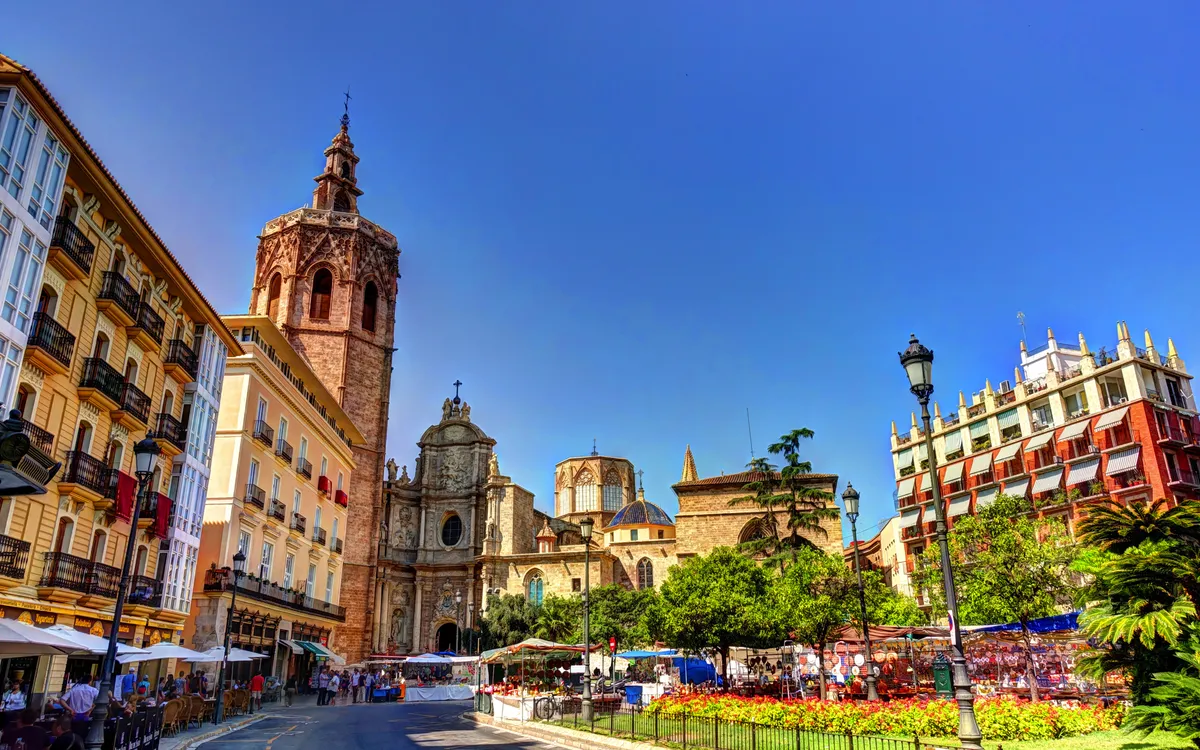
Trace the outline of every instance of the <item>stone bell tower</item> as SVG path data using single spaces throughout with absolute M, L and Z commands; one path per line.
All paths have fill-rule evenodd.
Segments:
M 301 208 L 268 221 L 259 239 L 249 313 L 270 316 L 296 350 L 306 358 L 327 389 L 336 396 L 367 441 L 353 447 L 356 466 L 349 485 L 348 524 L 345 537 L 340 603 L 346 608 L 346 621 L 335 637 L 334 650 L 345 653 L 350 662 L 360 661 L 369 647 L 381 513 L 397 287 L 399 250 L 395 236 L 359 215 L 357 202 L 363 191 L 357 186 L 358 157 L 349 136 L 349 114 L 342 116 L 340 129 L 324 152 L 324 171 L 316 177 L 312 208 Z

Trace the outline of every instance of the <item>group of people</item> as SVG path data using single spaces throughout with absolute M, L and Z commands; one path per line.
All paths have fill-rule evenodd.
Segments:
M 317 705 L 336 705 L 338 698 L 353 703 L 369 701 L 374 689 L 386 689 L 403 683 L 403 678 L 396 673 L 381 672 L 377 675 L 373 671 L 356 669 L 339 671 L 326 666 L 313 673 L 310 679 L 310 688 L 317 693 Z M 294 693 L 295 676 L 291 675 L 285 688 L 287 705 L 291 705 L 291 698 Z
M 64 715 L 55 719 L 48 730 L 38 724 L 38 712 L 32 709 L 24 709 L 17 716 L 15 720 L 0 733 L 0 746 L 9 748 L 22 747 L 26 750 L 85 750 L 84 739 L 74 732 L 71 716 Z

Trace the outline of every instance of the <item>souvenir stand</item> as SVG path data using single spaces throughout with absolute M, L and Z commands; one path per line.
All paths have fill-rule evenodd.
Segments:
M 668 649 L 653 651 L 639 650 L 617 653 L 616 658 L 627 660 L 624 676 L 627 702 L 631 704 L 648 704 L 654 699 L 670 692 L 682 681 L 681 673 L 675 662 L 682 662 L 681 666 L 686 666 L 686 661 L 677 657 L 677 651 Z
M 415 686 L 406 688 L 404 702 L 416 702 L 458 700 L 470 700 L 474 695 L 469 685 L 458 682 L 454 679 L 453 670 L 458 657 L 448 657 L 435 654 L 424 654 L 419 656 L 411 657 L 405 661 L 403 669 L 406 678 L 414 678 L 418 682 Z M 468 661 L 474 661 L 473 657 L 467 657 Z
M 564 696 L 578 693 L 583 670 L 581 661 L 584 647 L 531 638 L 512 645 L 486 651 L 479 657 L 480 675 L 492 672 L 485 667 L 502 664 L 504 673 L 501 681 L 479 686 L 479 690 L 490 695 L 493 714 L 497 719 L 523 721 L 532 720 L 535 700 L 546 695 Z M 601 646 L 592 646 L 592 652 L 599 651 Z

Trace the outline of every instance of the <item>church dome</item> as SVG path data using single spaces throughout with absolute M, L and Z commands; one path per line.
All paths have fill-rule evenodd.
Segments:
M 673 522 L 668 514 L 655 504 L 640 498 L 634 502 L 623 507 L 613 518 L 608 527 L 656 525 L 667 526 L 674 526 Z

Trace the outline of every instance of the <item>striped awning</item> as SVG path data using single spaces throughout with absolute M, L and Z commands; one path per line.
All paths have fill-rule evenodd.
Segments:
M 1005 484 L 1004 489 L 1004 494 L 1011 496 L 1024 498 L 1027 494 L 1029 485 L 1029 477 L 1024 477 Z
M 1072 486 L 1080 483 L 1093 481 L 1098 474 L 1100 462 L 1100 457 L 1097 457 L 1072 464 L 1067 478 L 1067 485 Z
M 950 455 L 962 450 L 962 432 L 957 430 L 949 433 L 945 436 L 945 454 Z
M 1063 467 L 1058 467 L 1037 476 L 1032 489 L 1034 494 L 1045 492 L 1058 488 L 1061 483 L 1064 472 Z
M 918 525 L 920 517 L 920 507 L 911 507 L 901 512 L 900 528 L 912 528 Z
M 987 436 L 989 432 L 988 424 L 986 420 L 973 423 L 969 427 L 969 432 L 972 438 L 975 439 Z
M 948 466 L 943 476 L 943 483 L 947 484 L 961 480 L 963 475 L 963 470 L 965 465 L 965 461 L 960 461 Z
M 925 492 L 930 490 L 930 476 L 929 472 L 926 472 L 921 475 L 920 479 L 921 479 L 919 486 L 921 492 Z
M 986 453 L 973 458 L 970 473 L 972 477 L 986 472 L 990 470 L 992 465 L 992 453 Z
M 994 459 L 996 464 L 1001 464 L 1014 458 L 1021 449 L 1021 445 L 1020 441 L 1016 441 L 1003 446 L 996 454 Z
M 1113 411 L 1103 414 L 1094 426 L 1094 431 L 1099 432 L 1114 427 L 1122 422 L 1128 412 L 1130 407 L 1127 405 L 1119 408 Z
M 1039 449 L 1049 444 L 1054 436 L 1053 431 L 1049 430 L 1033 437 L 1025 444 L 1025 450 L 1030 451 Z
M 1107 461 L 1106 475 L 1111 476 L 1130 471 L 1136 470 L 1140 456 L 1140 446 L 1135 446 L 1130 448 L 1110 454 Z
M 953 517 L 967 514 L 970 507 L 971 497 L 969 493 L 965 495 L 955 499 L 950 502 L 948 510 L 948 517 Z
M 916 459 L 920 462 L 928 461 L 928 448 L 926 443 L 922 441 L 915 446 Z
M 898 486 L 898 498 L 902 499 L 912 496 L 914 492 L 915 482 L 915 477 L 908 477 L 901 480 Z
M 320 658 L 326 658 L 326 655 L 319 643 L 299 640 L 293 642 L 304 650 Z
M 1014 408 L 1001 413 L 997 415 L 997 421 L 1000 429 L 1004 430 L 1014 426 L 1019 426 L 1019 412 Z
M 1085 434 L 1090 424 L 1090 420 L 1083 419 L 1066 427 L 1058 436 L 1057 441 L 1061 443 L 1078 438 Z
M 976 512 L 990 505 L 994 502 L 999 490 L 995 485 L 978 491 L 976 495 Z
M 913 450 L 909 448 L 899 452 L 896 457 L 896 468 L 899 470 L 913 465 Z
M 292 654 L 302 654 L 306 651 L 295 642 L 287 639 L 280 638 L 277 642 L 291 650 Z

